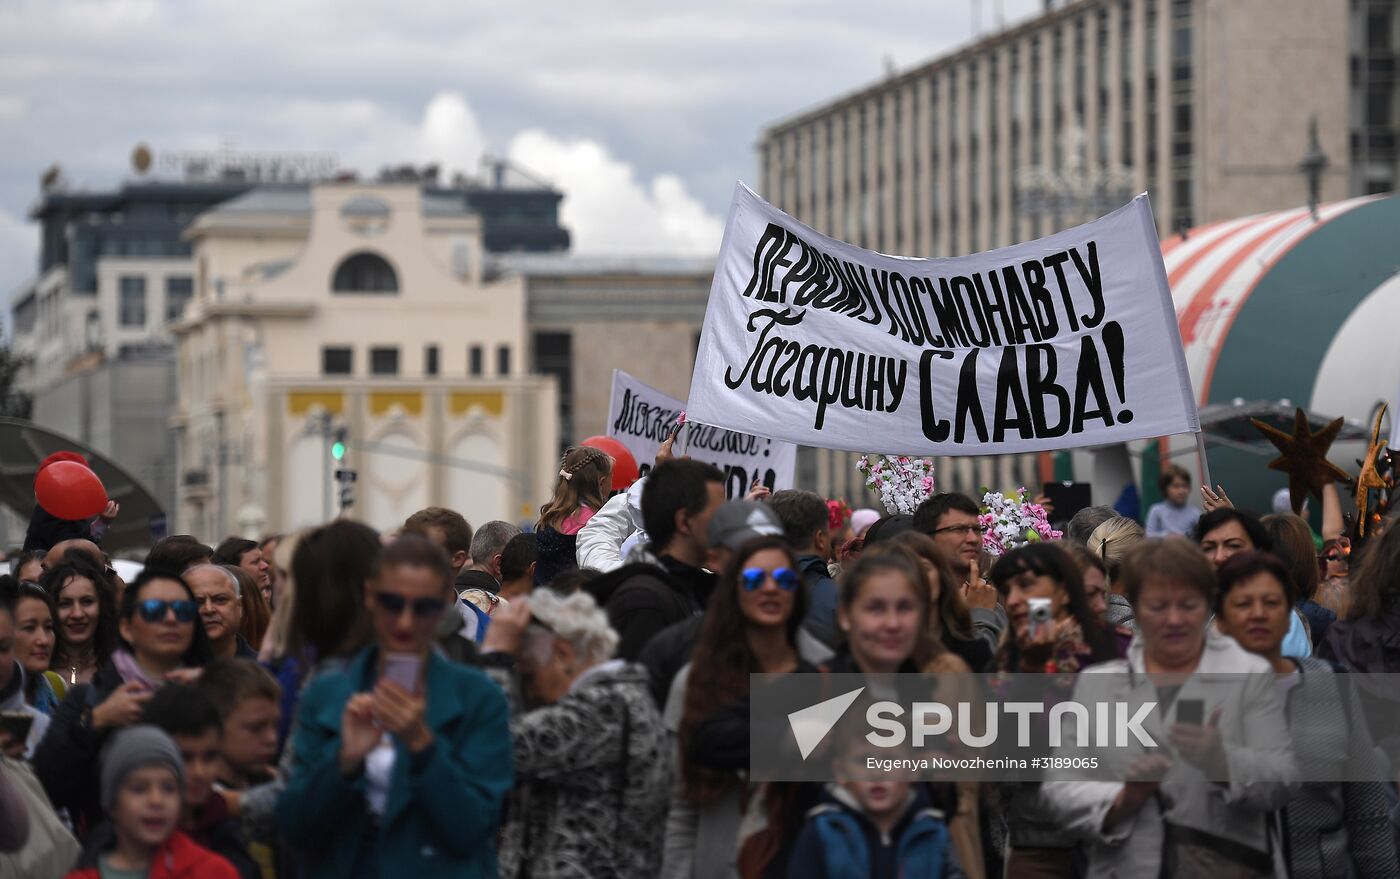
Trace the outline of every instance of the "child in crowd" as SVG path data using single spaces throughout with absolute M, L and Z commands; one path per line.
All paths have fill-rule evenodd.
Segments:
M 144 709 L 143 720 L 165 731 L 177 745 L 185 768 L 186 794 L 179 828 L 198 844 L 228 860 L 243 879 L 260 879 L 262 871 L 250 854 L 236 818 L 231 814 L 225 799 L 213 789 L 221 764 L 222 723 L 217 708 L 203 691 L 191 685 L 167 684 L 156 691 Z
M 252 787 L 274 780 L 276 771 L 281 688 L 265 670 L 251 659 L 225 658 L 209 663 L 200 678 L 199 686 L 216 708 L 223 725 L 220 756 L 216 785 L 217 789 L 242 793 Z M 260 836 L 250 829 L 249 852 L 261 868 L 265 879 L 274 879 L 279 873 L 279 844 L 274 834 Z
M 1192 491 L 1192 478 L 1190 473 L 1178 465 L 1170 465 L 1162 471 L 1159 481 L 1159 487 L 1164 499 L 1150 507 L 1146 521 L 1146 537 L 1151 538 L 1190 534 L 1201 514 L 1200 510 L 1188 504 Z
M 907 771 L 882 772 L 867 767 L 866 758 L 873 755 L 884 759 L 915 756 L 904 749 L 872 749 L 860 735 L 839 736 L 833 755 L 836 782 L 828 784 L 821 803 L 810 811 L 788 863 L 788 879 L 899 879 L 916 876 L 931 879 L 961 879 L 965 876 L 957 861 L 943 812 L 931 806 L 929 785 L 909 782 Z
M 151 725 L 137 725 L 113 733 L 101 760 L 101 806 L 113 829 L 105 844 L 97 844 L 95 834 L 68 879 L 136 879 L 149 876 L 158 879 L 239 879 L 238 874 L 226 859 L 203 848 L 178 829 L 186 787 L 181 753 L 168 734 Z
M 558 574 L 577 567 L 576 554 L 578 533 L 604 504 L 611 493 L 613 460 L 600 450 L 585 446 L 570 448 L 563 457 L 554 494 L 550 501 L 541 507 L 536 529 L 536 566 L 534 580 L 536 586 L 549 584 Z

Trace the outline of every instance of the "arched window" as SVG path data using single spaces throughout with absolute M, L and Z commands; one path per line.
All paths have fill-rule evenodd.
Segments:
M 336 293 L 363 293 L 380 294 L 397 293 L 399 289 L 397 277 L 393 267 L 383 258 L 373 253 L 361 252 L 353 255 L 344 260 L 337 269 L 334 275 L 332 291 Z

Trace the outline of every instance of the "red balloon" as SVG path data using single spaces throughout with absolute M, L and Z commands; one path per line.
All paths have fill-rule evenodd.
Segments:
M 639 477 L 639 469 L 634 457 L 620 442 L 613 438 L 605 436 L 593 436 L 582 441 L 579 445 L 595 448 L 610 456 L 613 460 L 612 475 L 612 491 L 627 490 Z
M 61 460 L 48 465 L 38 472 L 35 483 L 36 499 L 41 507 L 56 518 L 73 521 L 86 519 L 99 515 L 105 509 L 108 499 L 104 486 L 94 472 L 86 466 L 73 461 Z

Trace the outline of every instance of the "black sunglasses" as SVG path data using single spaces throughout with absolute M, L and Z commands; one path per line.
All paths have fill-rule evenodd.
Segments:
M 160 599 L 147 599 L 138 603 L 136 608 L 143 621 L 152 624 L 163 621 L 169 612 L 173 610 L 176 620 L 181 623 L 191 623 L 197 616 L 197 605 L 195 601 L 187 599 L 171 601 Z
M 392 593 L 382 592 L 375 592 L 374 597 L 376 605 L 385 612 L 395 616 L 401 615 L 406 607 L 411 606 L 413 615 L 417 618 L 422 619 L 433 617 L 441 613 L 446 605 L 442 599 L 428 598 L 421 598 L 410 602 L 404 596 Z

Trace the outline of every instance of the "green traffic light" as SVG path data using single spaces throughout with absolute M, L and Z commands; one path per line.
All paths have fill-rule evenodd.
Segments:
M 345 443 L 337 441 L 331 446 L 331 452 L 334 459 L 341 460 L 345 457 L 346 448 Z

